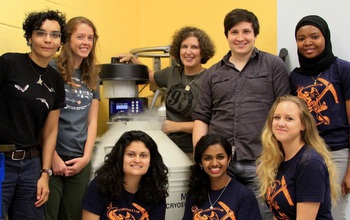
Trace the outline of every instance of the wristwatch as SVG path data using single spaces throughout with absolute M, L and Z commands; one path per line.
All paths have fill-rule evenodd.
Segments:
M 47 176 L 52 176 L 52 169 L 41 169 L 41 173 L 44 172 L 45 172 L 49 175 Z

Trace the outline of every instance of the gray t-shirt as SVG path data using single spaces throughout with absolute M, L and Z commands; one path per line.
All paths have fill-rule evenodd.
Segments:
M 76 86 L 74 87 L 70 84 L 65 83 L 66 107 L 61 108 L 59 121 L 57 142 L 56 147 L 56 151 L 60 156 L 79 157 L 83 156 L 85 143 L 87 138 L 88 124 L 88 116 L 92 100 L 95 99 L 100 99 L 100 95 L 99 88 L 95 91 L 90 90 L 81 80 L 81 71 L 78 69 L 76 69 L 73 75 L 72 79 Z M 49 64 L 57 69 L 57 64 L 53 61 Z
M 183 67 L 177 66 L 171 66 L 159 71 L 155 72 L 154 76 L 156 84 L 160 87 L 164 87 L 167 88 L 166 101 L 166 118 L 173 121 L 180 122 L 192 122 L 192 113 L 197 105 L 197 100 L 199 88 L 203 74 L 203 72 L 197 75 L 189 76 L 185 76 L 183 69 Z M 193 152 L 192 133 L 181 132 L 177 132 L 168 134 L 168 135 L 173 141 L 178 146 L 185 152 Z M 191 89 L 186 89 L 187 84 Z

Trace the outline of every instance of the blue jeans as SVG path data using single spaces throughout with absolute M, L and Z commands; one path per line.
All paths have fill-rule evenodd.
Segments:
M 257 199 L 262 219 L 265 220 L 271 220 L 273 219 L 273 215 L 265 203 L 265 202 L 262 197 L 259 196 L 260 192 L 260 188 L 258 180 L 256 173 L 256 161 L 247 161 L 249 160 L 237 161 L 236 155 L 233 155 L 232 159 L 228 168 L 228 174 L 237 180 L 248 188 L 253 191 Z
M 347 169 L 349 157 L 349 148 L 345 148 L 347 149 L 343 149 L 336 151 L 332 151 L 332 159 L 335 164 L 336 167 L 339 175 L 339 177 L 337 181 L 339 183 L 340 187 Z M 340 196 L 340 198 L 337 203 L 338 204 L 332 204 L 332 215 L 334 220 L 346 220 L 346 210 L 347 204 L 349 201 L 349 194 L 345 195 L 347 196 Z
M 41 220 L 45 219 L 44 214 L 44 207 L 42 206 L 38 208 L 33 204 L 37 201 L 36 197 L 37 187 L 37 182 L 40 177 L 41 163 L 40 157 L 34 157 L 36 158 L 31 158 L 15 161 L 9 158 L 5 158 L 5 176 L 4 180 L 2 184 L 2 201 L 4 217 L 8 214 L 10 220 L 22 220 L 26 219 L 37 220 Z

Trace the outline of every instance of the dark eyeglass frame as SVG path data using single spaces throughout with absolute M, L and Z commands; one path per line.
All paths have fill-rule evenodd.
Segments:
M 56 31 L 52 32 L 47 32 L 43 30 L 35 30 L 33 31 L 35 35 L 36 36 L 40 38 L 43 38 L 49 35 L 51 37 L 49 38 L 55 39 L 57 39 L 61 38 L 62 34 L 61 33 Z

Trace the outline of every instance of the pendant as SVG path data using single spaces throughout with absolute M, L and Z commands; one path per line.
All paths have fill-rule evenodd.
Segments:
M 185 91 L 190 91 L 190 86 L 188 85 L 185 86 Z
M 41 87 L 43 82 L 40 75 L 39 78 L 37 82 L 35 83 L 41 85 Z
M 210 209 L 213 209 L 213 206 L 211 204 Z
M 317 80 L 315 80 L 314 83 L 315 86 L 317 84 Z

